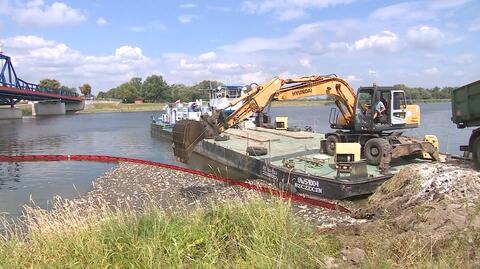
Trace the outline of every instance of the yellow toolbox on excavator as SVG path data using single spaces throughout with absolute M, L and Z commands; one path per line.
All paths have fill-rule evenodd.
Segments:
M 361 145 L 358 143 L 336 143 L 335 154 L 335 160 L 337 163 L 340 162 L 355 162 L 360 161 L 361 155 Z
M 288 126 L 288 117 L 276 117 L 275 120 L 275 129 L 282 130 L 287 130 Z

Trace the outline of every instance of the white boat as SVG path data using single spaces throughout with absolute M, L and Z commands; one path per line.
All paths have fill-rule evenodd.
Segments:
M 229 115 L 241 106 L 241 102 L 234 106 L 230 107 L 228 103 L 246 93 L 247 88 L 244 86 L 219 86 L 215 88 L 207 90 L 209 94 L 209 101 L 205 102 L 201 98 L 193 102 L 183 103 L 178 100 L 177 102 L 167 104 L 161 114 L 152 118 L 154 123 L 168 127 L 174 126 L 177 121 L 185 119 L 192 120 L 200 120 L 201 115 L 207 114 L 211 115 L 213 111 L 220 109 L 224 109 L 225 113 Z

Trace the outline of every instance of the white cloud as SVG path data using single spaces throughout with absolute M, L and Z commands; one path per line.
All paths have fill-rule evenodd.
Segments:
M 180 69 L 189 70 L 199 70 L 204 69 L 204 65 L 205 64 L 197 63 L 188 62 L 187 59 L 181 59 L 180 62 Z
M 306 14 L 305 11 L 312 8 L 325 8 L 341 4 L 348 4 L 353 2 L 355 0 L 263 0 L 255 1 L 244 1 L 242 4 L 241 10 L 247 13 L 252 14 L 257 14 L 274 13 L 276 17 L 281 20 L 289 20 L 297 18 L 302 17 Z
M 307 58 L 302 58 L 304 59 L 300 59 L 299 62 L 301 66 L 306 67 L 310 67 L 311 65 L 311 60 Z
M 372 69 L 368 70 L 368 75 L 371 76 L 377 76 L 378 74 L 378 72 L 374 70 L 370 70 Z
M 214 51 L 209 51 L 211 52 L 204 53 L 198 56 L 199 61 L 209 61 L 214 59 L 218 56 L 217 55 Z
M 83 11 L 73 8 L 62 2 L 55 2 L 50 5 L 46 4 L 41 0 L 29 1 L 25 3 L 19 2 L 15 2 L 15 4 L 11 4 L 8 0 L 4 0 L 0 5 L 3 10 L 4 14 L 10 15 L 14 21 L 21 25 L 28 26 L 47 27 L 71 25 L 79 24 L 87 19 Z
M 387 51 L 393 51 L 397 49 L 398 38 L 396 34 L 392 32 L 388 31 L 384 31 L 379 34 L 366 37 L 356 41 L 353 45 L 354 50 L 375 49 L 379 49 Z
M 198 16 L 194 15 L 180 15 L 179 17 L 178 15 L 178 20 L 182 23 L 184 24 L 189 23 L 193 20 L 198 18 Z
M 358 82 L 363 80 L 354 75 L 348 75 L 347 77 L 347 81 L 352 82 Z
M 378 20 L 400 20 L 404 21 L 419 20 L 429 20 L 437 17 L 439 13 L 444 10 L 451 11 L 456 8 L 460 8 L 470 0 L 437 0 L 435 1 L 412 1 L 399 3 L 380 8 L 376 10 L 371 13 L 370 18 Z
M 407 33 L 407 37 L 411 44 L 419 48 L 428 49 L 438 47 L 444 42 L 445 38 L 445 34 L 437 28 L 428 26 L 418 26 L 409 29 Z
M 437 67 L 433 67 L 431 68 L 425 69 L 423 72 L 428 75 L 433 75 L 438 73 L 439 71 Z
M 181 4 L 179 7 L 183 9 L 189 9 L 198 7 L 198 5 L 194 3 L 183 3 L 185 4 Z
M 1 38 L 0 43 L 3 43 L 5 48 L 18 49 L 23 49 L 34 48 L 50 46 L 54 45 L 56 43 L 54 41 L 46 40 L 44 38 L 36 36 L 30 35 L 25 36 L 21 35 L 20 36 L 10 37 L 11 38 L 2 39 Z
M 127 30 L 134 32 L 139 32 L 137 33 L 143 32 L 162 31 L 168 30 L 167 29 L 167 28 L 163 23 L 157 22 L 152 22 L 145 25 L 138 26 L 131 26 L 127 27 Z
M 80 52 L 69 47 L 65 44 L 49 40 L 36 36 L 13 36 L 0 40 L 0 43 L 5 42 L 9 54 L 12 58 L 18 76 L 26 81 L 35 83 L 44 78 L 54 78 L 66 85 L 75 87 L 86 82 L 91 83 L 95 92 L 101 90 L 107 90 L 112 87 L 124 82 L 135 76 L 145 76 L 154 71 L 156 66 L 155 61 L 144 56 L 140 48 L 126 45 L 116 49 L 113 54 L 100 56 L 85 55 Z
M 133 47 L 125 45 L 120 47 L 115 50 L 115 56 L 118 56 L 119 58 L 126 59 L 124 58 L 131 59 L 145 59 L 140 48 L 136 47 Z
M 343 42 L 333 42 L 328 45 L 328 51 L 323 52 L 343 52 L 347 51 L 351 52 L 355 52 L 374 49 L 375 50 L 379 50 L 387 52 L 392 52 L 397 50 L 398 46 L 399 40 L 398 36 L 394 33 L 390 31 L 384 31 L 378 34 L 368 36 L 357 40 L 352 43 Z
M 243 74 L 241 74 L 239 78 L 239 82 L 241 82 L 245 84 L 250 84 L 255 82 L 258 83 L 262 83 L 266 81 L 270 78 L 270 75 L 262 71 L 258 71 L 254 72 L 251 72 Z
M 419 2 L 402 2 L 404 3 L 399 3 L 380 8 L 374 11 L 370 16 L 371 18 L 379 20 L 404 19 L 412 20 L 413 19 L 422 19 L 426 17 L 428 18 L 432 17 L 430 13 L 427 13 L 425 9 L 420 9 L 421 3 Z
M 109 24 L 107 20 L 105 18 L 101 17 L 98 17 L 96 21 L 97 25 L 102 26 L 107 25 Z

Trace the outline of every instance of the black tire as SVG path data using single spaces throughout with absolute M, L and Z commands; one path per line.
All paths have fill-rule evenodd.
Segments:
M 391 146 L 387 140 L 380 138 L 374 138 L 367 141 L 364 147 L 365 158 L 366 158 L 368 164 L 373 165 L 379 165 L 382 157 L 385 152 L 386 151 L 391 149 Z
M 328 135 L 326 139 L 326 147 L 325 149 L 327 154 L 331 156 L 332 156 L 335 154 L 336 148 L 336 143 L 340 142 L 340 140 L 338 136 L 336 135 Z
M 480 169 L 480 137 L 477 137 L 474 142 L 472 146 L 472 157 L 475 165 L 477 169 Z
M 215 136 L 214 139 L 216 141 L 226 141 L 230 139 L 231 138 L 227 135 L 218 135 L 220 136 Z
M 267 154 L 268 152 L 267 148 L 263 147 L 254 146 L 250 146 L 246 148 L 246 151 L 249 156 L 262 156 Z

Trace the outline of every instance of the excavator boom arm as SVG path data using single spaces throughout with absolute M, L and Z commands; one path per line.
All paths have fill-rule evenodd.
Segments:
M 224 124 L 220 128 L 221 132 L 225 129 L 233 126 L 249 116 L 253 112 L 260 112 L 273 101 L 278 101 L 298 99 L 317 96 L 327 95 L 332 96 L 336 99 L 336 103 L 340 110 L 346 122 L 349 123 L 352 121 L 356 96 L 352 87 L 344 80 L 335 76 L 312 76 L 290 79 L 283 79 L 276 77 L 271 80 L 267 83 L 254 89 L 246 95 L 234 100 L 229 104 L 232 106 L 243 101 L 243 105 L 229 116 Z
M 212 116 L 202 116 L 203 124 L 194 123 L 191 121 L 179 121 L 174 127 L 173 133 L 174 147 L 174 153 L 180 161 L 185 162 L 188 160 L 188 156 L 198 142 L 205 137 L 212 137 L 232 127 L 250 116 L 252 112 L 262 112 L 272 101 L 277 100 L 279 101 L 326 95 L 333 96 L 336 100 L 335 102 L 342 114 L 345 124 L 351 124 L 354 113 L 354 108 L 356 96 L 351 86 L 344 80 L 334 75 L 327 76 L 313 76 L 288 79 L 283 79 L 279 77 L 275 77 L 268 82 L 262 85 L 254 87 L 246 94 L 230 102 L 230 107 L 242 102 L 240 107 L 226 118 L 222 111 L 215 111 Z M 203 130 L 197 130 L 199 126 L 203 126 Z

